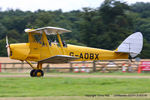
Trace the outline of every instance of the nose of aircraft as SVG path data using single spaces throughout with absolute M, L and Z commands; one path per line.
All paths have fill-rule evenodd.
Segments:
M 8 49 L 8 53 L 11 59 L 24 60 L 28 57 L 30 51 L 29 46 L 29 44 L 27 43 L 18 43 L 16 44 L 10 44 Z
M 9 44 L 7 35 L 6 37 L 6 45 L 8 57 L 12 58 L 10 59 L 24 60 L 28 57 L 30 50 L 29 45 L 31 44 L 27 43 L 21 43 L 13 44 Z

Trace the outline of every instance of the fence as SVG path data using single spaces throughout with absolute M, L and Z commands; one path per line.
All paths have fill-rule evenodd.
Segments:
M 108 72 L 122 71 L 124 72 L 128 71 L 129 72 L 136 72 L 138 70 L 139 62 L 134 61 L 132 62 L 128 60 L 112 60 L 114 61 L 108 60 L 104 60 L 106 61 L 101 61 L 85 62 L 86 61 L 82 62 L 72 62 L 65 64 L 43 64 L 43 70 L 46 72 L 105 72 L 103 73 Z M 19 62 L 21 63 L 1 63 L 1 68 L 1 72 L 14 72 L 14 73 L 18 72 L 22 73 L 23 72 L 30 72 L 31 68 L 27 63 L 23 63 Z M 35 66 L 36 66 L 36 63 L 31 63 Z

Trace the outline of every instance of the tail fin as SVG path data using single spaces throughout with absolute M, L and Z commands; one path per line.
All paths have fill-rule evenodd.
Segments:
M 129 53 L 132 58 L 138 55 L 138 53 L 139 55 L 143 47 L 143 36 L 141 32 L 137 32 L 135 33 L 134 33 L 127 37 L 119 46 L 116 50 L 116 52 L 120 52 Z

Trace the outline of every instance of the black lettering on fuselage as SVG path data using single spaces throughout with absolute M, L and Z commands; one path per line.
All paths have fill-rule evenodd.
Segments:
M 75 55 L 77 57 L 80 55 Z
M 69 54 L 70 56 L 74 56 L 78 57 L 82 59 L 86 59 L 95 60 L 99 60 L 99 54 L 97 53 L 98 54 L 94 53 L 80 53 L 79 55 L 74 53 L 75 52 L 70 52 Z
M 99 57 L 98 59 L 99 54 L 95 54 L 96 58 L 95 56 L 95 60 L 99 60 Z
M 90 53 L 90 58 L 91 60 L 94 59 L 94 54 L 92 53 Z
M 87 53 L 85 53 L 84 56 L 85 59 L 88 59 L 89 58 L 89 54 Z
M 80 58 L 84 59 L 83 58 L 83 54 L 81 53 L 80 53 Z
M 72 52 L 69 53 L 70 56 L 74 56 L 74 53 Z

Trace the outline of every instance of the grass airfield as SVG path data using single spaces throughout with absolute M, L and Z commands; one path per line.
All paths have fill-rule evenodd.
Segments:
M 15 100 L 47 100 L 51 99 L 56 100 L 85 100 L 99 100 L 97 99 L 106 100 L 149 100 L 150 98 L 150 85 L 149 87 L 150 82 L 150 78 L 138 78 L 138 76 L 142 77 L 146 76 L 150 77 L 149 73 L 142 74 L 130 73 L 103 73 L 105 74 L 97 73 L 93 73 L 89 74 L 85 73 L 50 73 L 52 74 L 45 74 L 48 75 L 56 75 L 58 74 L 58 77 L 43 77 L 39 78 L 23 77 L 0 77 L 0 100 L 8 100 L 6 99 Z M 124 78 L 100 77 L 87 77 L 85 78 L 81 76 L 96 76 L 94 75 L 100 76 L 104 75 L 107 76 L 115 76 L 129 76 Z M 0 73 L 0 75 L 25 75 L 27 76 L 29 74 L 18 74 L 12 73 L 14 74 L 8 73 Z M 80 75 L 80 77 L 61 77 L 61 75 Z M 137 76 L 137 78 L 130 78 L 130 76 Z M 117 95 L 127 95 L 125 96 L 115 96 Z
M 143 98 L 141 97 L 91 97 L 77 96 L 51 96 L 47 97 L 9 97 L 5 98 L 7 97 L 0 98 L 0 100 L 150 100 L 150 97 Z

